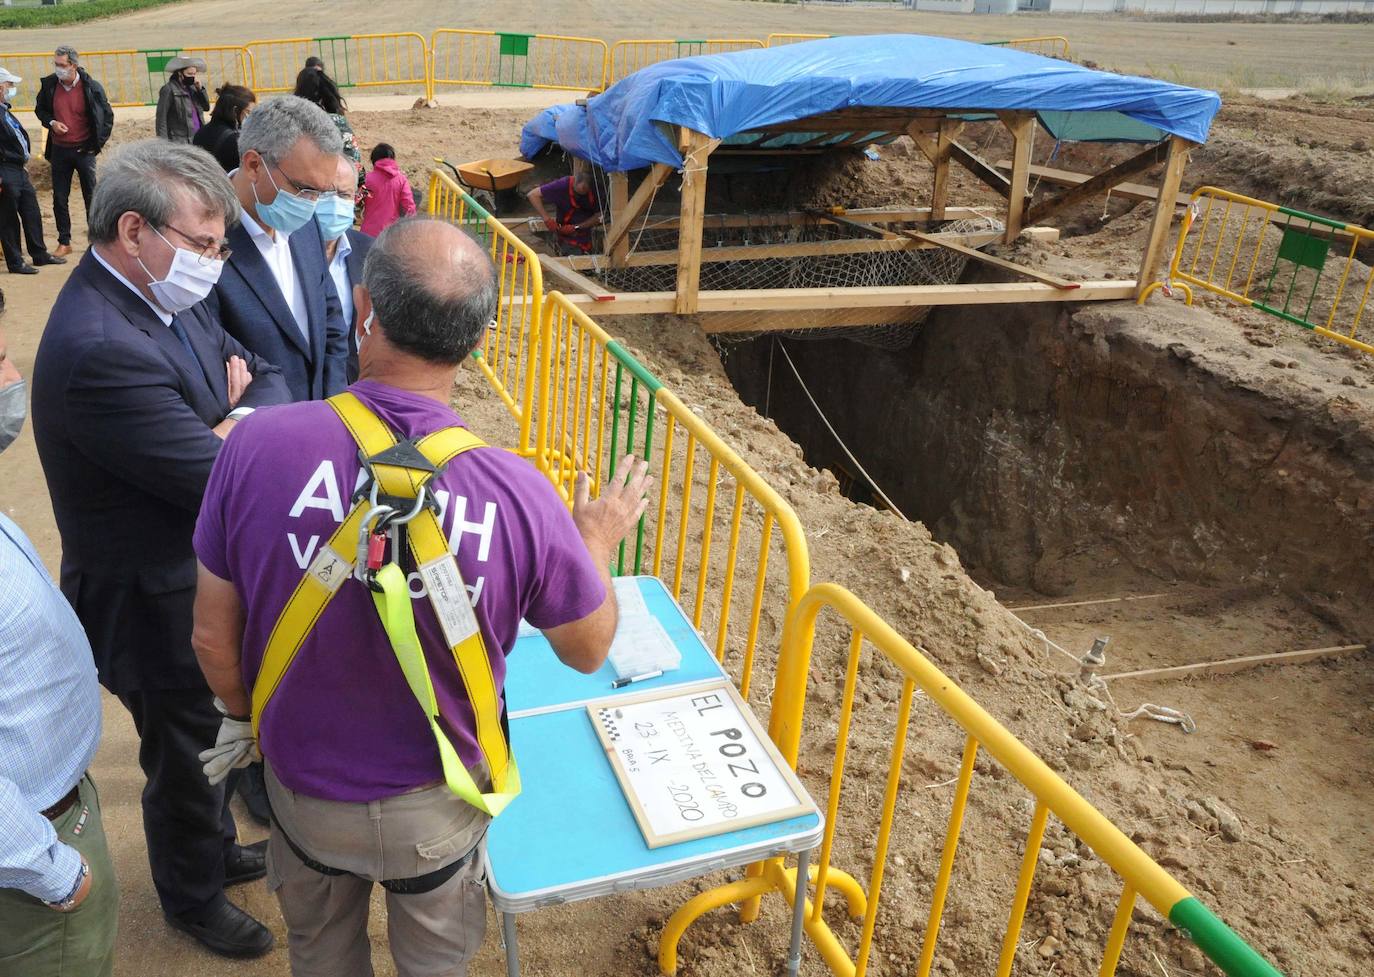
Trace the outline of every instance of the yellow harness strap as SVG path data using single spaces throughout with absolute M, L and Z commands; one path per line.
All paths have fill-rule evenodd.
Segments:
M 375 575 L 380 591 L 373 594 L 378 613 L 409 686 L 426 715 L 437 744 L 448 788 L 467 802 L 495 818 L 521 790 L 519 772 L 510 753 L 500 719 L 500 701 L 486 648 L 465 586 L 446 537 L 432 509 L 424 508 L 406 525 L 406 535 L 419 572 L 466 689 L 476 718 L 476 737 L 494 787 L 491 793 L 481 793 L 438 721 L 439 712 L 430 673 L 415 627 L 413 606 L 406 577 L 396 562 L 398 554 Z M 311 629 L 343 582 L 353 576 L 359 533 L 370 502 L 361 499 L 318 553 L 285 606 L 270 635 L 252 693 L 252 721 L 255 738 L 264 711 Z M 356 396 L 345 392 L 328 400 L 366 457 L 373 457 L 397 444 L 394 434 Z M 427 461 L 439 471 L 461 453 L 484 444 L 465 428 L 450 427 L 430 434 L 415 445 Z M 375 461 L 371 468 L 381 494 L 413 501 L 435 473 Z

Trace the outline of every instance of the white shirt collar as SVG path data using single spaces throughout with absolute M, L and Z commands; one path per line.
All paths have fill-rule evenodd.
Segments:
M 289 235 L 281 231 L 275 231 L 275 240 L 264 227 L 257 222 L 245 210 L 240 213 L 240 218 L 245 228 L 253 239 L 264 241 L 273 246 L 279 246 L 287 242 Z
M 167 327 L 171 327 L 173 316 L 148 299 L 138 288 L 104 258 L 96 247 L 92 247 L 91 252 L 99 264 L 143 301 Z
M 338 240 L 334 256 L 330 264 L 345 260 L 351 252 L 352 248 L 351 242 L 346 231 Z

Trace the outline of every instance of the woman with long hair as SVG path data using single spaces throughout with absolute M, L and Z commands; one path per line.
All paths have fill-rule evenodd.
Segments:
M 321 68 L 307 67 L 298 73 L 293 94 L 313 102 L 329 114 L 341 133 L 344 146 L 343 153 L 358 167 L 360 183 L 362 178 L 361 154 L 352 129 L 346 117 L 347 105 L 334 80 Z
M 217 89 L 215 105 L 208 122 L 192 139 L 193 144 L 211 153 L 227 174 L 239 166 L 238 134 L 244 120 L 256 105 L 256 94 L 244 85 L 226 84 Z

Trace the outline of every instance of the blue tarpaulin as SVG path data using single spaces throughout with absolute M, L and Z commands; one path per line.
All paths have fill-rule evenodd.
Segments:
M 552 143 L 609 171 L 626 171 L 659 162 L 677 167 L 683 163 L 670 127 L 681 126 L 722 139 L 837 110 L 868 107 L 942 109 L 973 119 L 968 110 L 1034 110 L 1041 124 L 1055 139 L 1151 142 L 1170 134 L 1203 143 L 1221 100 L 1216 93 L 1140 77 L 1118 75 L 1012 49 L 932 36 L 901 34 L 839 37 L 771 48 L 669 60 L 641 69 L 580 106 L 559 105 L 540 113 L 523 128 L 520 151 L 529 158 Z

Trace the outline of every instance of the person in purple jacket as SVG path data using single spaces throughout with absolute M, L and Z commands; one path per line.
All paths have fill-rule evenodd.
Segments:
M 267 873 L 287 923 L 292 973 L 298 976 L 372 973 L 366 921 L 374 881 L 385 887 L 390 947 L 399 975 L 463 975 L 484 934 L 486 916 L 480 845 L 490 817 L 449 789 L 435 733 L 404 676 L 367 584 L 335 574 L 333 591 L 259 716 L 258 737 L 273 814 Z M 225 444 L 210 479 L 194 537 L 200 568 L 194 638 L 202 668 L 226 715 L 216 748 L 202 754 L 208 776 L 218 777 L 256 757 L 251 696 L 272 631 L 293 594 L 333 558 L 325 546 L 353 508 L 355 489 L 366 477 L 353 435 L 328 401 L 289 404 L 248 418 Z M 647 466 L 636 459 L 591 502 L 582 478 L 571 514 L 551 483 L 525 460 L 501 448 L 481 446 L 454 457 L 431 482 L 438 520 L 458 569 L 499 693 L 521 618 L 543 631 L 561 661 L 582 672 L 595 671 L 606 660 L 618 612 L 608 574 L 613 549 L 635 524 L 646 505 Z M 411 218 L 390 226 L 372 246 L 357 295 L 360 379 L 347 390 L 402 443 L 464 423 L 449 405 L 457 370 L 479 341 L 497 308 L 496 272 L 481 245 L 449 223 Z M 420 574 L 408 554 L 398 562 L 409 578 L 414 620 L 438 703 L 439 726 L 476 782 L 489 780 L 475 733 L 473 706 Z

